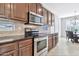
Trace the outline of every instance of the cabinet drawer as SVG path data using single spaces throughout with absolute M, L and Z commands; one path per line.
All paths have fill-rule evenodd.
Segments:
M 1 55 L 2 56 L 18 56 L 18 51 L 17 50 L 13 50 L 13 51 L 8 52 Z
M 0 45 L 0 54 L 4 54 L 3 53 L 11 51 L 17 49 L 18 48 L 17 44 L 18 45 L 15 41 L 14 43 L 10 43 L 2 45 Z
M 28 45 L 32 43 L 32 39 L 27 39 L 29 40 L 24 40 L 19 42 L 19 47 L 23 47 Z

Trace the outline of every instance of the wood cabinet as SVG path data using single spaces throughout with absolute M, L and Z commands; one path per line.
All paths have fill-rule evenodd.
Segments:
M 30 4 L 26 3 L 26 8 L 25 19 L 26 24 L 28 21 L 28 15 L 29 9 L 29 5 Z
M 17 50 L 13 50 L 13 51 L 8 52 L 1 55 L 2 56 L 18 56 L 18 54 Z
M 11 6 L 10 11 L 10 18 L 14 19 L 14 7 L 12 2 L 10 5 Z
M 22 56 L 32 56 L 32 44 L 30 44 L 28 45 L 23 47 L 19 49 L 19 55 Z
M 36 13 L 36 3 L 29 3 L 29 11 Z
M 11 4 L 11 15 L 12 17 L 10 18 L 16 19 L 22 21 L 27 21 L 25 20 L 26 16 L 26 10 L 27 12 L 26 8 L 27 10 L 26 5 L 25 3 L 13 3 L 15 4 Z
M 55 41 L 55 47 L 57 45 L 58 41 L 58 35 L 57 33 L 54 37 Z
M 40 3 L 37 3 L 37 14 L 42 15 L 43 15 L 43 11 L 42 6 Z
M 19 46 L 20 48 L 26 46 L 30 44 L 32 44 L 32 39 L 30 39 L 26 40 L 28 39 L 20 41 L 19 42 Z
M 28 17 L 27 15 L 28 13 L 28 2 L 27 4 L 23 3 L 0 3 L 0 15 L 3 17 L 10 18 L 16 20 L 23 21 L 27 21 Z
M 48 25 L 50 25 L 51 27 L 52 23 L 52 13 L 48 11 L 48 15 L 47 13 L 48 17 L 47 16 L 48 19 Z
M 52 13 L 42 6 L 42 4 L 38 3 L 0 3 L 0 17 L 5 17 L 9 18 L 13 20 L 20 21 L 27 23 L 29 20 L 28 16 L 28 12 L 30 12 L 30 11 L 43 16 L 42 24 L 43 23 L 48 25 L 52 25 L 54 22 L 55 18 L 53 13 Z
M 53 41 L 52 36 L 48 36 L 48 51 L 53 48 Z
M 48 37 L 48 51 L 49 51 L 57 45 L 58 41 L 58 34 L 50 34 Z
M 55 36 L 53 36 L 53 49 L 56 45 Z
M 43 21 L 41 21 L 45 24 L 47 24 L 48 20 L 47 22 L 47 11 L 44 7 L 43 10 Z
M 4 16 L 4 3 L 0 3 L 0 16 Z
M 32 39 L 22 39 L 22 40 L 14 42 L 4 44 L 0 45 L 0 56 L 32 56 Z
M 1 17 L 8 18 L 10 18 L 10 3 L 0 3 L 0 13 Z
M 55 18 L 54 14 L 49 11 L 43 7 L 43 23 L 45 24 L 49 24 L 47 25 L 52 26 L 54 24 Z
M 4 14 L 6 18 L 10 18 L 10 14 L 11 16 L 10 11 L 11 6 L 10 3 L 5 3 L 4 6 Z
M 0 45 L 0 55 L 5 55 L 8 56 L 8 55 L 18 55 L 18 51 L 16 51 L 18 49 L 18 44 L 16 42 L 13 42 L 13 43 L 3 44 L 3 45 Z M 15 52 L 16 51 L 16 52 Z
M 19 42 L 19 55 L 22 56 L 32 56 L 32 39 L 27 39 L 29 40 L 24 40 Z

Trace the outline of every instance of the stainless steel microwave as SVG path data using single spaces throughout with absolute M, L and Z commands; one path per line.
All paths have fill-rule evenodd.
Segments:
M 31 24 L 39 25 L 43 25 L 42 20 L 43 20 L 43 16 L 40 15 L 33 12 L 29 12 L 28 19 L 29 19 L 28 23 Z

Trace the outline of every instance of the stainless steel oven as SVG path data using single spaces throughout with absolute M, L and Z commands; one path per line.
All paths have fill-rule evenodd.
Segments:
M 39 52 L 45 48 L 47 47 L 47 40 L 46 39 L 44 40 L 38 41 L 37 44 L 37 52 Z
M 29 12 L 28 18 L 29 18 L 28 24 L 29 23 L 30 24 L 43 25 L 42 20 L 43 20 L 43 16 L 40 15 L 33 12 Z
M 37 56 L 43 56 L 47 55 L 48 49 L 48 36 L 44 37 L 36 38 L 34 40 L 34 55 Z

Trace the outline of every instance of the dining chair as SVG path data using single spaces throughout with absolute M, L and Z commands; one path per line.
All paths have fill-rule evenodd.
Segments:
M 70 38 L 72 42 L 74 38 L 73 36 L 73 32 L 71 31 L 66 31 L 66 38 L 68 41 Z

